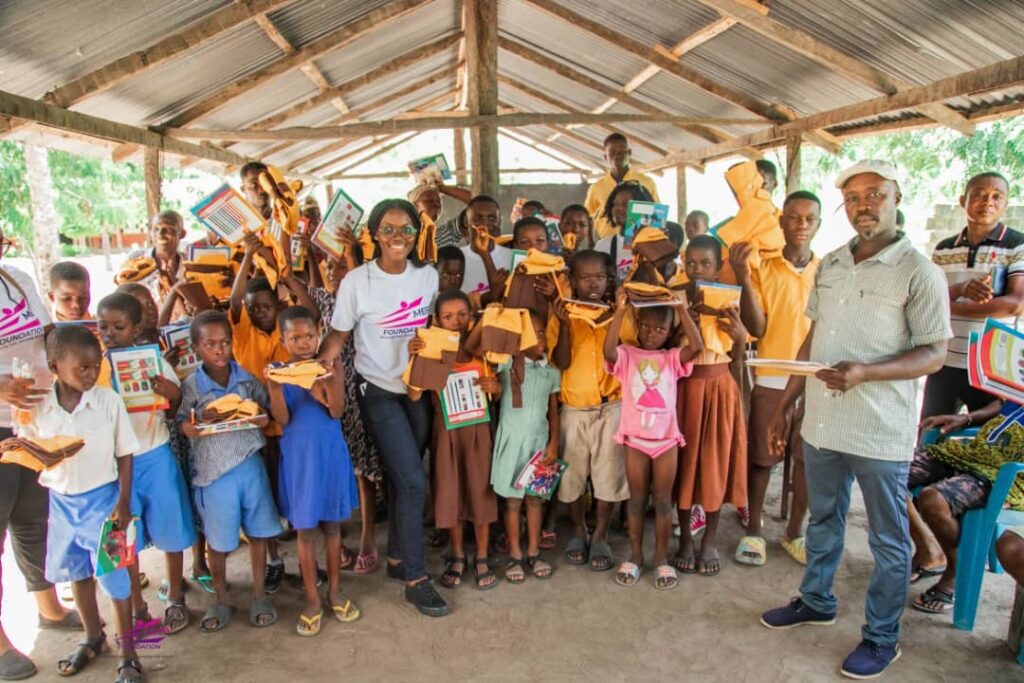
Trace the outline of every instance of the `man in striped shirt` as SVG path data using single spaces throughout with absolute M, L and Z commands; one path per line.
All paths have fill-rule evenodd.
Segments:
M 855 478 L 863 495 L 875 568 L 868 587 L 862 641 L 845 660 L 840 671 L 851 678 L 870 678 L 882 674 L 899 656 L 899 622 L 907 602 L 911 552 L 906 503 L 908 474 L 917 434 L 917 379 L 940 369 L 951 333 L 949 322 L 949 301 L 942 273 L 896 229 L 896 211 L 901 199 L 894 166 L 884 161 L 864 160 L 843 172 L 836 183 L 842 192 L 846 215 L 858 235 L 848 244 L 822 258 L 805 312 L 813 324 L 797 357 L 827 366 L 809 378 L 793 375 L 768 430 L 769 449 L 785 449 L 794 403 L 807 386 L 802 431 L 810 521 L 805 535 L 807 564 L 798 599 L 762 614 L 761 624 L 774 629 L 787 629 L 809 624 L 828 625 L 836 620 L 837 599 L 831 588 L 842 554 L 852 484 Z
M 988 172 L 971 177 L 959 202 L 967 214 L 967 225 L 957 234 L 941 241 L 933 252 L 932 261 L 942 269 L 947 278 L 951 308 L 951 321 L 954 337 L 949 344 L 945 366 L 927 379 L 921 417 L 958 413 L 962 404 L 969 411 L 977 410 L 991 403 L 991 396 L 969 385 L 967 370 L 967 347 L 970 332 L 983 330 L 985 319 L 990 317 L 1016 327 L 1016 318 L 1024 312 L 1024 258 L 1024 235 L 1000 222 L 1007 206 L 1008 182 L 1001 174 Z

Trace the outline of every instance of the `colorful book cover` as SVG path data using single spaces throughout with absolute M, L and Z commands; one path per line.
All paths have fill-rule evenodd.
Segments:
M 348 195 L 342 190 L 338 188 L 324 217 L 311 239 L 312 244 L 316 246 L 335 259 L 340 259 L 344 253 L 345 246 L 340 237 L 341 231 L 348 230 L 358 237 L 357 227 L 364 213 L 363 209 Z
M 165 410 L 170 407 L 167 399 L 154 392 L 150 378 L 162 373 L 162 356 L 160 347 L 156 344 L 108 350 L 106 354 L 111 368 L 111 380 L 113 388 L 122 398 L 128 412 L 145 412 L 159 410 Z
M 714 309 L 721 310 L 729 306 L 735 305 L 739 305 L 743 287 L 727 284 L 698 281 L 696 284 L 704 305 Z
M 551 498 L 561 478 L 568 466 L 565 461 L 557 459 L 550 465 L 543 465 L 544 451 L 537 451 L 530 459 L 513 482 L 513 487 L 522 490 L 527 494 L 547 500 Z
M 514 272 L 518 265 L 527 258 L 528 254 L 527 250 L 513 249 L 511 251 L 509 273 Z
M 449 375 L 444 389 L 440 394 L 440 401 L 446 429 L 450 430 L 490 421 L 489 405 L 484 393 L 474 381 L 481 377 L 482 369 L 479 363 L 462 365 L 457 365 Z
M 982 352 L 981 357 L 983 375 L 989 379 L 1014 388 L 1024 393 L 1024 336 L 1013 328 L 989 318 L 981 335 Z
M 669 208 L 667 204 L 630 200 L 627 206 L 627 212 L 622 234 L 627 247 L 631 246 L 633 238 L 640 230 L 651 226 L 665 232 Z
M 292 261 L 292 270 L 300 272 L 305 270 L 307 255 L 306 248 L 300 241 L 293 238 L 290 241 L 290 245 Z M 304 235 L 308 234 L 309 220 L 307 217 L 303 216 L 299 218 L 296 230 L 296 234 Z
M 178 378 L 182 380 L 191 375 L 193 371 L 201 365 L 201 361 L 192 346 L 190 334 L 190 318 L 166 326 L 160 330 L 162 341 L 166 350 L 178 348 L 178 365 L 174 368 Z
M 548 253 L 556 255 L 561 255 L 564 251 L 564 242 L 560 228 L 560 216 L 553 214 L 539 214 L 537 217 L 544 221 L 546 227 L 548 243 Z
M 408 167 L 410 172 L 417 183 L 442 182 L 450 180 L 453 177 L 451 171 L 443 154 L 439 154 L 417 159 L 409 162 Z
M 98 321 L 94 319 L 89 320 L 67 321 L 54 321 L 55 327 L 81 326 L 89 330 L 102 343 L 98 330 Z
M 227 184 L 224 184 L 190 209 L 191 213 L 208 229 L 216 234 L 227 244 L 235 244 L 241 241 L 247 233 L 255 233 L 267 227 L 267 223 L 251 204 L 239 193 Z
M 114 520 L 110 519 L 105 520 L 100 531 L 96 564 L 96 576 L 98 577 L 131 565 L 135 563 L 138 550 L 137 546 L 138 532 L 140 521 L 138 517 L 132 517 L 124 529 L 116 528 Z
M 197 423 L 198 433 L 200 437 L 220 434 L 237 431 L 262 428 L 256 422 L 266 416 L 260 415 L 255 417 L 243 418 L 216 423 Z
M 228 246 L 198 246 L 193 244 L 188 246 L 188 260 L 197 263 L 226 263 L 230 262 L 231 256 L 231 248 Z

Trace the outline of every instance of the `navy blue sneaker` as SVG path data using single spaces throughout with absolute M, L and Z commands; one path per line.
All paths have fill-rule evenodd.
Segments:
M 894 662 L 902 655 L 898 644 L 888 645 L 882 645 L 869 640 L 863 640 L 845 660 L 840 671 L 844 676 L 855 679 L 871 679 L 879 676 Z
M 827 614 L 816 611 L 803 603 L 801 598 L 794 598 L 788 605 L 765 612 L 760 619 L 762 625 L 771 629 L 784 630 L 804 625 L 818 625 L 822 626 L 835 624 L 835 614 Z

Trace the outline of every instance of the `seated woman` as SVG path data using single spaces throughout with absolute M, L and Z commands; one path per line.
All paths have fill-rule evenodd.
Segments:
M 909 471 L 908 488 L 925 487 L 917 497 L 916 505 L 924 522 L 935 536 L 946 557 L 946 567 L 937 582 L 917 597 L 911 606 L 920 611 L 938 614 L 951 611 L 954 601 L 957 545 L 960 533 L 960 517 L 969 510 L 984 507 L 1000 466 L 1006 462 L 1021 461 L 1024 455 L 1024 409 L 1018 404 L 996 400 L 987 406 L 971 413 L 930 417 L 922 422 L 922 430 L 937 428 L 945 434 L 976 424 L 983 424 L 977 436 L 967 440 L 950 440 L 930 445 L 916 452 Z M 1006 501 L 1011 508 L 1024 509 L 1024 483 L 1019 480 L 1012 487 Z

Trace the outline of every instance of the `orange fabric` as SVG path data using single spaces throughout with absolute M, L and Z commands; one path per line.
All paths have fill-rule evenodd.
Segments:
M 290 356 L 281 343 L 279 330 L 275 327 L 274 331 L 270 333 L 263 332 L 254 326 L 244 305 L 242 305 L 239 322 L 232 321 L 232 347 L 234 358 L 241 366 L 261 383 L 265 382 L 263 370 L 267 365 L 277 362 L 287 362 Z M 272 420 L 264 430 L 264 434 L 269 437 L 282 435 L 281 427 Z
M 727 355 L 733 347 L 733 340 L 718 324 L 719 317 L 702 313 L 699 317 L 699 325 L 706 353 L 710 352 L 722 355 Z M 713 287 L 699 286 L 703 304 L 711 308 L 720 310 L 732 305 L 738 305 L 740 294 L 737 290 Z
M 765 314 L 767 323 L 764 335 L 758 342 L 758 356 L 763 358 L 791 360 L 795 358 L 810 329 L 811 321 L 804 314 L 820 260 L 814 256 L 801 273 L 797 271 L 789 261 L 780 256 L 763 262 L 761 268 L 752 271 L 753 290 Z M 776 370 L 758 368 L 755 372 L 760 376 L 782 376 L 786 374 Z
M 436 241 L 436 225 L 425 212 L 420 212 L 421 228 L 417 244 L 417 255 L 422 262 L 436 263 L 438 247 Z
M 727 171 L 725 177 L 735 194 L 740 208 L 735 217 L 720 227 L 715 234 L 716 238 L 726 246 L 726 251 L 732 244 L 742 241 L 749 242 L 752 247 L 750 259 L 752 268 L 759 267 L 761 260 L 780 255 L 785 243 L 784 236 L 779 225 L 779 211 L 773 204 L 769 193 L 761 187 L 763 180 L 753 160 L 736 165 Z M 719 278 L 724 282 L 735 283 L 735 275 L 728 278 Z M 728 264 L 727 254 L 723 254 L 725 263 Z

